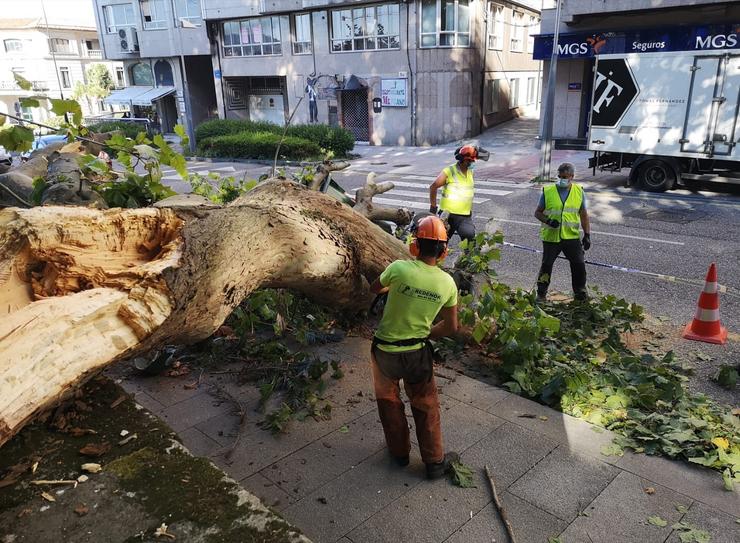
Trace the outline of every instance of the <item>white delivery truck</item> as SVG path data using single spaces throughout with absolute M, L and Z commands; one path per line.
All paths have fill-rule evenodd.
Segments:
M 629 184 L 636 184 L 648 191 L 661 192 L 673 188 L 678 182 L 688 186 L 698 181 L 740 183 L 740 128 L 737 123 L 740 104 L 740 52 L 698 51 L 693 52 L 658 52 L 598 55 L 595 65 L 588 139 L 588 149 L 595 152 L 588 165 L 595 170 L 619 171 L 623 168 L 630 168 Z

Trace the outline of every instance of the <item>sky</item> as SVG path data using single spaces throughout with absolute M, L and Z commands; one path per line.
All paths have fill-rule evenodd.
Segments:
M 43 0 L 44 7 L 50 24 L 56 23 L 61 24 L 95 27 L 93 0 Z M 34 18 L 43 16 L 42 7 L 42 0 L 0 0 L 0 18 Z

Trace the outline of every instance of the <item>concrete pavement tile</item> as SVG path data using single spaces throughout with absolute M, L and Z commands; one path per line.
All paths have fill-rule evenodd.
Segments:
M 198 430 L 197 428 L 192 427 L 178 433 L 184 446 L 195 456 L 207 457 L 221 449 L 221 446 L 216 442 Z
M 184 376 L 175 378 L 164 375 L 159 375 L 155 376 L 131 376 L 120 383 L 126 389 L 131 386 L 144 391 L 166 407 L 169 407 L 175 404 L 193 397 L 203 392 L 203 389 L 188 389 L 184 388 L 184 384 L 194 381 L 198 377 Z
M 212 460 L 232 477 L 238 481 L 255 473 L 334 431 L 358 417 L 354 410 L 347 406 L 336 408 L 332 411 L 332 418 L 328 420 L 316 421 L 312 419 L 291 422 L 286 433 L 274 435 L 258 426 L 258 420 L 248 424 L 241 436 L 238 445 L 228 461 L 223 455 L 213 455 Z M 221 417 L 217 417 L 198 427 L 208 435 L 212 435 L 204 428 L 209 426 L 215 429 Z M 229 448 L 237 435 L 234 430 L 234 436 L 228 443 Z M 217 437 L 223 440 L 226 435 Z
M 709 506 L 695 501 L 681 520 L 694 526 L 698 529 L 705 530 L 711 534 L 711 543 L 737 543 L 740 539 L 740 523 L 736 523 L 736 518 L 721 512 Z M 681 543 L 678 531 L 674 531 L 665 543 Z
M 165 406 L 145 392 L 141 391 L 139 392 L 133 393 L 133 398 L 135 402 L 154 414 L 158 414 L 165 409 Z
M 509 488 L 510 492 L 526 500 L 530 503 L 568 522 L 572 521 L 620 472 L 617 468 L 586 455 L 572 453 L 560 446 L 552 452 L 518 480 Z
M 529 542 L 546 542 L 549 537 L 555 537 L 566 528 L 567 523 L 561 520 L 507 492 L 498 494 L 512 526 L 513 532 L 518 541 Z M 444 543 L 466 543 L 499 541 L 503 542 L 508 541 L 507 531 L 494 504 L 490 503 L 456 532 Z
M 486 412 L 472 407 L 468 404 L 457 401 L 444 395 L 440 395 L 441 419 L 442 432 L 445 449 L 461 453 L 500 426 L 506 422 Z M 414 432 L 412 442 L 419 443 Z M 411 412 L 410 407 L 406 412 Z
M 497 404 L 512 394 L 500 388 L 463 375 L 458 375 L 452 380 L 441 387 L 441 392 L 446 395 L 490 413 L 494 413 L 494 409 Z
M 273 464 L 259 472 L 278 485 L 293 497 L 302 497 L 330 481 L 385 447 L 385 442 L 382 427 L 375 411 L 348 423 L 347 432 L 335 431 Z
M 182 431 L 210 418 L 223 415 L 229 412 L 234 407 L 223 401 L 205 392 L 202 392 L 188 399 L 169 406 L 159 413 L 159 416 L 173 429 L 178 432 Z
M 492 471 L 499 493 L 504 490 L 525 473 L 557 446 L 555 442 L 510 423 L 506 423 L 496 429 L 463 453 L 462 458 L 463 462 L 477 471 L 482 470 L 486 463 Z
M 446 478 L 433 481 L 425 481 L 379 512 L 347 535 L 351 540 L 365 543 L 386 542 L 441 542 L 466 523 L 484 507 L 490 502 L 490 494 L 485 477 L 480 470 L 474 470 L 476 488 L 460 488 L 454 485 Z
M 665 487 L 655 486 L 650 482 L 626 472 L 621 472 L 609 485 L 585 510 L 588 516 L 578 516 L 562 534 L 562 540 L 571 543 L 611 543 L 620 542 L 663 543 L 671 532 L 671 525 L 678 521 L 682 515 L 676 508 L 676 504 L 688 505 L 685 497 Z M 667 526 L 661 527 L 650 524 L 647 519 L 653 515 L 667 521 Z M 646 494 L 645 489 L 651 486 L 656 490 L 653 494 Z
M 686 495 L 693 499 L 711 506 L 735 517 L 740 517 L 740 496 L 739 492 L 729 493 L 724 490 L 721 476 L 719 472 L 685 462 L 675 461 L 660 457 L 626 452 L 619 460 L 616 465 L 625 470 Z
M 297 500 L 282 490 L 279 486 L 262 475 L 258 473 L 240 481 L 241 485 L 260 499 L 266 505 L 278 511 L 282 510 L 294 503 Z
M 617 464 L 619 458 L 615 456 L 608 457 L 601 454 L 602 446 L 611 444 L 614 434 L 606 430 L 599 432 L 592 430 L 595 426 L 589 423 L 562 413 L 533 401 L 512 394 L 495 406 L 491 412 L 497 416 L 519 425 L 530 430 L 544 435 L 566 446 L 570 451 L 592 455 L 607 463 Z M 525 417 L 521 415 L 530 415 Z
M 284 510 L 281 514 L 291 523 L 300 527 L 303 532 L 316 543 L 324 543 L 335 542 L 377 512 L 381 510 L 418 485 L 424 485 L 422 466 L 414 462 L 409 468 L 401 469 L 391 464 L 391 460 L 386 451 L 381 451 Z M 360 541 L 364 543 L 365 539 L 349 536 L 352 541 Z

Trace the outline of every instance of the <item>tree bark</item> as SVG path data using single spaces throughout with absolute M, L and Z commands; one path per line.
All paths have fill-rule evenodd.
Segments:
M 392 260 L 406 257 L 405 245 L 334 199 L 287 181 L 272 180 L 263 183 L 225 208 L 191 205 L 176 196 L 171 208 L 164 201 L 156 208 L 98 210 L 78 207 L 45 207 L 0 209 L 0 446 L 36 415 L 64 398 L 79 384 L 112 361 L 166 344 L 195 342 L 210 336 L 242 300 L 258 287 L 287 288 L 305 293 L 316 301 L 346 311 L 358 311 L 368 306 L 371 299 L 368 286 Z
M 414 213 L 404 208 L 391 208 L 373 203 L 372 200 L 374 196 L 388 191 L 394 188 L 393 182 L 386 182 L 379 184 L 375 183 L 376 174 L 372 173 L 368 174 L 365 186 L 357 190 L 356 199 L 355 211 L 363 215 L 372 221 L 380 220 L 393 222 L 400 226 L 406 225 L 410 223 Z

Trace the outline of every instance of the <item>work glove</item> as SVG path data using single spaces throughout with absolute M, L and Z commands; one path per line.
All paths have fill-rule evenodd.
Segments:
M 551 227 L 554 228 L 559 228 L 560 224 L 560 222 L 554 219 L 547 219 L 545 223 L 546 224 Z
M 590 249 L 591 245 L 591 241 L 590 234 L 588 233 L 584 233 L 584 238 L 583 236 L 582 244 L 584 251 L 588 251 Z
M 429 212 L 435 214 L 438 212 L 438 206 L 434 205 L 430 205 Z

